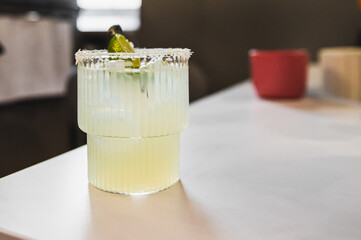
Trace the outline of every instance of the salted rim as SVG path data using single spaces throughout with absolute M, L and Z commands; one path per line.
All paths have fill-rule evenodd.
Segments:
M 155 57 L 176 56 L 187 58 L 189 58 L 192 53 L 190 49 L 186 48 L 135 48 L 135 53 L 108 53 L 106 49 L 96 50 L 83 50 L 79 49 L 75 54 L 76 63 L 78 63 L 88 59 L 109 59 L 110 57 L 127 58 L 145 58 L 149 57 L 151 58 Z

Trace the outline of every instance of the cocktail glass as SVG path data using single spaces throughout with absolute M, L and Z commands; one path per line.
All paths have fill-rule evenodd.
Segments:
M 136 49 L 134 53 L 109 53 L 105 50 L 81 50 L 76 53 L 76 61 L 78 68 L 78 123 L 81 130 L 87 133 L 88 169 L 88 179 L 91 184 L 102 190 L 118 193 L 133 194 L 142 194 L 155 192 L 169 187 L 179 180 L 180 132 L 184 130 L 188 124 L 189 93 L 188 88 L 188 63 L 191 53 L 190 49 Z M 132 63 L 136 59 L 140 59 L 140 66 L 134 67 Z

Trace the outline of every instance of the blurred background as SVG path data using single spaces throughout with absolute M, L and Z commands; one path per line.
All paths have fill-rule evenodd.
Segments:
M 194 53 L 190 62 L 190 98 L 191 102 L 249 78 L 248 50 L 254 48 L 267 49 L 306 48 L 311 52 L 311 61 L 317 61 L 317 53 L 320 48 L 330 46 L 361 45 L 361 15 L 358 0 L 301 0 L 295 1 L 273 0 L 185 0 L 179 1 L 137 0 L 0 0 L 0 177 L 9 174 L 85 144 L 85 135 L 78 129 L 76 107 L 77 102 L 76 73 L 74 62 L 74 53 L 80 48 L 85 49 L 106 48 L 107 44 L 106 30 L 112 25 L 121 24 L 126 36 L 138 47 L 173 47 L 190 48 Z

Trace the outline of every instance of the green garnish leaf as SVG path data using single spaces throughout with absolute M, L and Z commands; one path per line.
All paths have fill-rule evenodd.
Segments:
M 119 25 L 114 25 L 107 31 L 113 36 L 110 40 L 108 46 L 108 52 L 112 53 L 113 52 L 117 52 L 134 53 L 135 51 L 130 42 L 122 35 L 122 31 Z M 133 68 L 139 68 L 140 66 L 140 60 L 141 59 L 138 58 L 134 59 L 126 59 L 132 61 L 132 64 Z
M 113 36 L 114 35 L 117 33 L 119 34 L 123 34 L 122 27 L 121 29 L 120 25 L 115 25 L 111 26 L 108 30 L 108 33 Z

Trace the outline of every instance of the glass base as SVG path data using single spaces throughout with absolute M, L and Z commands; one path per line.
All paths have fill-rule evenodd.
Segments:
M 179 151 L 180 145 L 179 141 L 180 138 L 179 133 L 165 136 L 146 138 L 126 138 L 106 137 L 87 134 L 88 148 L 88 181 L 97 188 L 108 192 L 130 194 L 135 195 L 153 193 L 168 188 L 179 180 Z

